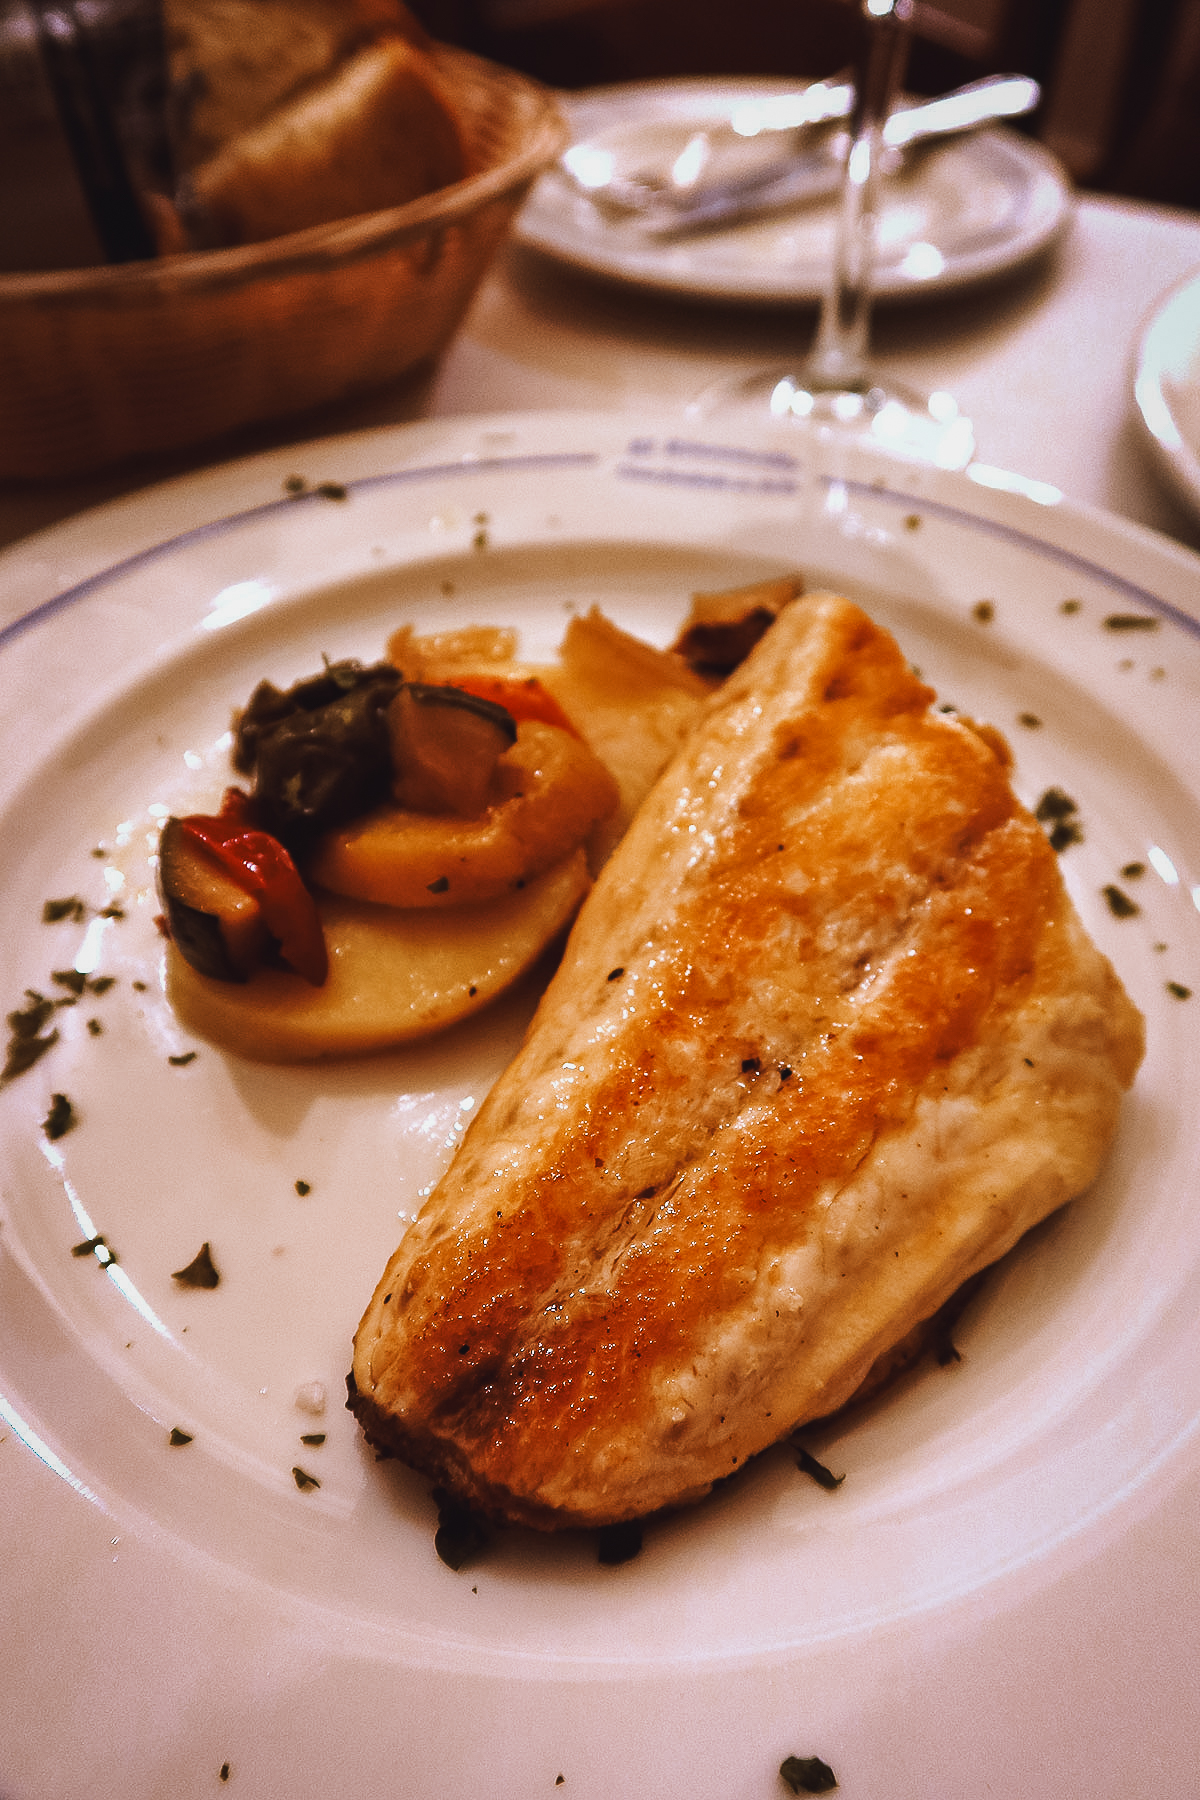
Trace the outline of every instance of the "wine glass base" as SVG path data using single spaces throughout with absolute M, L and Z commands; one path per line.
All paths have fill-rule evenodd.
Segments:
M 960 413 L 952 396 L 944 392 L 922 395 L 891 378 L 872 372 L 846 382 L 828 379 L 803 366 L 799 369 L 762 370 L 733 382 L 723 381 L 701 394 L 688 409 L 693 417 L 726 416 L 817 428 L 823 436 L 874 444 L 908 458 L 942 468 L 960 470 L 969 464 L 975 451 L 972 423 Z

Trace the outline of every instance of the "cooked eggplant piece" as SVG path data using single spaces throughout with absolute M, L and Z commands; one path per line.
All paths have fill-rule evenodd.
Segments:
M 425 813 L 451 813 L 473 819 L 485 810 L 498 758 L 516 742 L 515 719 L 504 706 L 455 686 L 408 682 L 398 690 L 388 710 L 393 768 L 393 797 L 404 810 Z
M 246 982 L 269 954 L 272 941 L 256 898 L 242 889 L 186 830 L 178 817 L 168 818 L 160 836 L 157 879 L 158 891 L 172 940 L 186 961 L 200 973 L 225 982 Z
M 403 677 L 391 664 L 362 665 L 350 660 L 327 664 L 325 670 L 282 691 L 268 681 L 261 681 L 235 723 L 235 767 L 254 776 L 253 798 L 262 826 L 293 851 L 304 847 L 317 834 L 367 812 L 387 796 L 393 772 L 386 711 Z
M 672 648 L 695 670 L 706 675 L 723 677 L 739 666 L 784 607 L 803 592 L 803 578 L 790 575 L 735 589 L 693 594 L 690 614 Z

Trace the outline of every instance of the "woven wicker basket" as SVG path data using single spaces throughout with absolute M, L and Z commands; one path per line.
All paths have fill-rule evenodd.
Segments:
M 460 106 L 471 170 L 468 179 L 403 206 L 231 250 L 181 255 L 154 262 L 0 277 L 0 479 L 42 479 L 84 474 L 130 459 L 197 445 L 249 424 L 287 417 L 392 379 L 434 357 L 446 347 L 531 182 L 564 148 L 566 125 L 547 91 L 522 76 L 443 45 L 432 51 Z

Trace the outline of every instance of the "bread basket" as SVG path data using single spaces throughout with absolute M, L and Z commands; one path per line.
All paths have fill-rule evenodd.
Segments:
M 548 91 L 522 76 L 450 47 L 435 44 L 430 53 L 458 102 L 471 174 L 464 180 L 412 202 L 247 246 L 113 266 L 0 276 L 0 479 L 50 479 L 85 474 L 136 458 L 183 450 L 256 423 L 282 419 L 396 378 L 436 357 L 446 347 L 529 186 L 566 144 L 566 126 Z

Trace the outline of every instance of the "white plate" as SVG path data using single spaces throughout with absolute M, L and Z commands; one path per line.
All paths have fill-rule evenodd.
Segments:
M 1178 494 L 1192 510 L 1200 514 L 1200 272 L 1193 272 L 1158 302 L 1137 343 L 1133 375 L 1134 393 L 1139 418 L 1159 466 Z
M 1065 226 L 1073 200 L 1062 165 L 1039 144 L 999 126 L 924 148 L 887 187 L 880 225 L 876 291 L 880 298 L 918 298 L 1001 274 L 1046 248 Z M 751 303 L 790 303 L 820 299 L 832 256 L 836 203 L 828 201 L 671 242 L 648 239 L 635 224 L 612 224 L 556 169 L 542 176 L 516 222 L 517 238 L 560 261 L 634 285 L 711 300 Z M 630 84 L 562 96 L 575 141 L 600 139 L 628 170 L 660 156 L 665 139 L 727 117 L 738 102 L 789 91 L 789 82 L 721 79 Z
M 834 473 L 801 437 L 673 436 L 660 419 L 567 415 L 444 422 L 336 440 L 208 472 L 74 521 L 0 558 L 2 582 L 32 606 L 0 638 L 5 1010 L 68 966 L 117 975 L 117 986 L 60 1013 L 60 1043 L 0 1093 L 0 1667 L 0 1793 L 8 1800 L 375 1796 L 771 1797 L 787 1755 L 821 1755 L 860 1800 L 1011 1795 L 1184 1792 L 1200 1749 L 1194 1694 L 1200 1555 L 1200 1217 L 1195 1196 L 1200 1153 L 1200 783 L 1189 747 L 1200 695 L 1199 561 L 1163 540 L 988 472 L 950 477 L 855 452 Z M 625 625 L 665 640 L 693 590 L 797 566 L 866 600 L 946 698 L 1009 732 L 1026 797 L 1058 784 L 1078 801 L 1086 836 L 1063 859 L 1080 911 L 1148 1016 L 1149 1055 L 1098 1188 L 1022 1245 L 962 1322 L 958 1368 L 928 1369 L 812 1445 L 846 1481 L 828 1494 L 773 1452 L 709 1502 L 651 1530 L 639 1559 L 601 1568 L 592 1542 L 507 1535 L 458 1575 L 436 1560 L 427 1483 L 368 1455 L 341 1398 L 353 1330 L 387 1256 L 523 1025 L 528 995 L 415 1050 L 315 1071 L 250 1067 L 186 1038 L 163 1002 L 147 857 L 157 807 L 206 801 L 222 783 L 228 713 L 261 674 L 287 681 L 329 654 L 374 656 L 396 622 L 515 621 L 535 655 L 555 645 L 569 610 L 600 603 Z M 126 917 L 43 924 L 45 900 L 121 901 Z M 222 1280 L 215 1291 L 182 1290 L 171 1278 L 208 1241 Z M 289 473 L 347 484 L 346 499 L 283 497 Z M 52 1143 L 42 1126 L 54 1092 L 74 1102 L 78 1126 Z M 296 1409 L 297 1390 L 319 1381 L 329 1394 L 322 1420 Z M 1101 895 L 1115 881 L 1137 899 L 1139 914 L 1117 919 Z M 101 1235 L 120 1261 L 71 1250 Z

